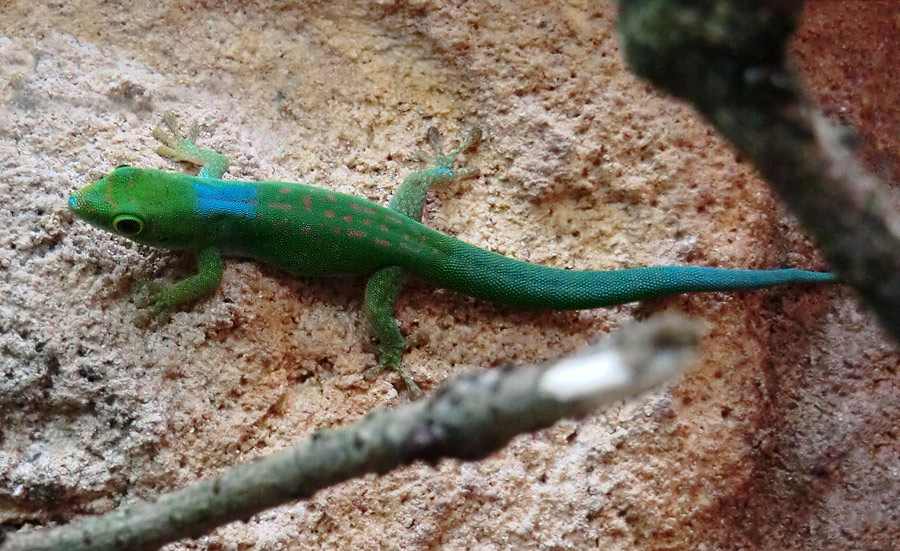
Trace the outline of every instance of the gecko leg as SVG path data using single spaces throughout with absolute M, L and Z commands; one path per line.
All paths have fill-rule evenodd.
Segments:
M 219 251 L 213 248 L 207 248 L 196 251 L 198 273 L 169 285 L 150 284 L 147 295 L 138 299 L 138 306 L 144 310 L 137 318 L 136 323 L 140 326 L 146 325 L 155 319 L 163 319 L 174 309 L 208 295 L 215 291 L 221 280 L 224 268 Z M 194 124 L 186 137 L 179 131 L 175 114 L 166 112 L 163 119 L 165 127 L 158 125 L 153 132 L 154 137 L 162 143 L 157 150 L 159 154 L 177 161 L 201 165 L 199 176 L 218 178 L 228 169 L 228 161 L 225 156 L 217 152 L 197 146 L 196 141 L 198 129 Z
M 215 151 L 202 148 L 196 145 L 198 130 L 196 123 L 192 125 L 191 129 L 186 137 L 180 133 L 175 115 L 171 112 L 165 112 L 163 120 L 166 129 L 159 125 L 153 130 L 153 136 L 163 144 L 156 149 L 160 155 L 174 160 L 178 162 L 185 162 L 200 166 L 199 176 L 203 177 L 220 178 L 227 171 L 229 163 L 227 157 Z
M 397 267 L 388 267 L 375 272 L 367 282 L 364 305 L 366 316 L 378 342 L 378 363 L 365 374 L 368 380 L 387 368 L 394 370 L 405 383 L 411 397 L 416 397 L 422 393 L 413 379 L 401 365 L 403 351 L 406 345 L 405 340 L 393 316 L 393 309 L 402 284 L 402 270 Z M 433 185 L 471 176 L 477 173 L 476 169 L 465 168 L 453 169 L 456 157 L 479 142 L 481 138 L 480 129 L 473 129 L 456 149 L 447 154 L 443 153 L 440 135 L 434 127 L 428 129 L 428 141 L 434 151 L 429 168 L 415 172 L 406 177 L 389 203 L 388 207 L 420 222 L 427 190 Z
M 217 249 L 211 247 L 197 251 L 198 270 L 196 274 L 171 284 L 151 289 L 148 297 L 140 302 L 139 306 L 146 309 L 137 317 L 137 325 L 141 326 L 146 325 L 156 318 L 167 315 L 173 310 L 183 305 L 209 295 L 216 290 L 222 278 L 224 268 L 220 253 Z

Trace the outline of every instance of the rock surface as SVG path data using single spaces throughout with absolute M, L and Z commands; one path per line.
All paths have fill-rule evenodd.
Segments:
M 0 11 L 0 65 L 5 83 L 0 100 L 0 388 L 0 521 L 6 529 L 103 512 L 125 502 L 151 497 L 288 445 L 318 428 L 347 424 L 374 407 L 406 400 L 402 387 L 392 375 L 365 382 L 361 372 L 375 361 L 360 306 L 364 281 L 303 280 L 248 262 L 230 260 L 220 292 L 154 329 L 136 329 L 133 292 L 148 280 L 178 278 L 192 269 L 188 257 L 135 246 L 74 219 L 66 210 L 66 194 L 122 164 L 183 170 L 155 154 L 151 131 L 168 109 L 201 126 L 201 142 L 231 157 L 230 179 L 301 181 L 386 202 L 404 175 L 420 166 L 415 157 L 428 125 L 439 126 L 449 144 L 471 126 L 483 127 L 488 140 L 466 159 L 482 176 L 435 190 L 427 205 L 424 223 L 482 247 L 527 261 L 578 270 L 686 263 L 722 267 L 826 267 L 793 218 L 775 203 L 761 179 L 689 109 L 636 80 L 623 66 L 614 31 L 615 8 L 609 2 L 369 2 L 165 2 L 139 9 L 109 2 L 39 3 L 11 0 Z M 900 356 L 842 287 L 794 287 L 747 293 L 684 296 L 586 312 L 520 312 L 492 306 L 412 280 L 397 306 L 398 319 L 414 343 L 404 362 L 427 392 L 447 377 L 502 364 L 536 361 L 571 352 L 634 317 L 675 309 L 707 322 L 703 361 L 682 382 L 644 398 L 517 440 L 495 457 L 480 464 L 442 463 L 354 481 L 167 549 L 763 549 L 888 548 L 900 540 Z M 896 66 L 900 66 L 900 12 L 893 1 L 809 2 L 794 47 L 796 63 L 827 114 L 860 128 L 865 159 L 888 182 L 900 178 Z

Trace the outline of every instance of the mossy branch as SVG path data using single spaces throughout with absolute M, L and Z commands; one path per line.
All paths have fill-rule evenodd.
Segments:
M 434 463 L 443 458 L 480 459 L 501 448 L 515 435 L 544 428 L 565 417 L 580 417 L 598 406 L 644 390 L 674 375 L 694 354 L 698 338 L 696 330 L 682 319 L 670 317 L 630 327 L 578 357 L 561 360 L 544 366 L 499 369 L 457 379 L 445 384 L 430 398 L 393 409 L 376 410 L 357 423 L 343 429 L 321 431 L 292 448 L 230 469 L 217 477 L 160 497 L 154 502 L 137 503 L 112 512 L 58 527 L 19 531 L 0 542 L 0 551 L 133 551 L 153 549 L 183 538 L 202 536 L 217 527 L 293 500 L 303 499 L 324 488 L 367 473 L 383 473 L 418 460 Z
M 854 156 L 848 133 L 827 122 L 804 94 L 786 52 L 803 2 L 795 0 L 621 0 L 618 22 L 627 61 L 636 73 L 671 93 L 690 101 L 738 150 L 748 158 L 810 230 L 841 280 L 852 285 L 895 339 L 900 340 L 900 214 L 883 184 L 867 171 Z

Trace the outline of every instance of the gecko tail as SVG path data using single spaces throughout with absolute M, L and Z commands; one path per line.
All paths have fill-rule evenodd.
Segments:
M 744 270 L 681 266 L 647 267 L 606 271 L 575 271 L 552 268 L 515 260 L 459 241 L 454 244 L 444 263 L 434 263 L 409 270 L 438 285 L 489 301 L 524 308 L 569 310 L 603 307 L 667 295 L 686 293 L 752 290 L 786 284 L 832 283 L 837 281 L 835 274 L 794 269 Z

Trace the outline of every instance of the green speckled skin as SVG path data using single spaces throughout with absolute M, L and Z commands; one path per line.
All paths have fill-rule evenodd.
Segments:
M 313 276 L 367 275 L 384 266 L 401 266 L 410 269 L 417 265 L 439 262 L 452 252 L 454 240 L 394 211 L 358 197 L 301 184 L 278 182 L 241 182 L 199 177 L 151 169 L 119 167 L 105 178 L 72 194 L 70 204 L 78 216 L 96 226 L 122 235 L 143 244 L 161 248 L 198 250 L 213 246 L 225 255 L 244 257 L 273 265 L 298 275 Z M 220 189 L 223 197 L 238 186 L 251 190 L 256 199 L 232 202 L 253 207 L 246 215 L 229 210 L 227 200 L 220 211 L 202 210 L 195 186 L 203 186 L 213 194 Z M 143 229 L 131 236 L 115 230 L 114 219 L 124 213 L 142 219 Z
M 419 224 L 425 192 L 431 184 L 460 176 L 463 171 L 453 172 L 452 163 L 459 149 L 446 157 L 439 152 L 434 166 L 409 177 L 393 210 L 354 196 L 300 184 L 277 182 L 241 182 L 220 180 L 228 161 L 218 153 L 197 148 L 192 137 L 181 138 L 169 117 L 165 120 L 174 135 L 158 130 L 154 134 L 165 143 L 159 153 L 202 165 L 199 177 L 157 170 L 120 167 L 97 182 L 73 192 L 69 200 L 70 209 L 79 217 L 96 226 L 150 246 L 196 251 L 200 266 L 199 273 L 159 292 L 151 301 L 158 310 L 171 309 L 214 290 L 222 274 L 220 255 L 250 258 L 303 276 L 367 275 L 388 267 L 399 267 L 438 285 L 486 300 L 526 308 L 576 309 L 600 307 L 675 293 L 753 289 L 788 283 L 817 283 L 834 281 L 833 274 L 792 269 L 772 270 L 732 270 L 676 266 L 607 271 L 570 271 L 529 264 L 478 248 Z M 375 329 L 392 355 L 386 366 L 398 369 L 403 336 L 392 337 L 384 319 L 398 287 L 396 270 L 381 291 L 375 289 L 367 300 L 370 318 L 376 316 L 383 326 Z

